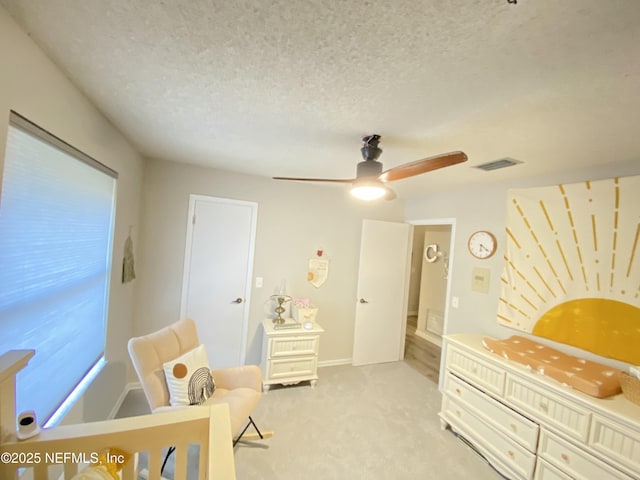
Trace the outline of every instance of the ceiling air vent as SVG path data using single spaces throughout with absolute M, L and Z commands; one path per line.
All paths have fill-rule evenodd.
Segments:
M 473 166 L 473 168 L 477 168 L 486 171 L 490 171 L 508 167 L 518 164 L 523 163 L 522 161 L 516 160 L 508 157 L 479 165 Z

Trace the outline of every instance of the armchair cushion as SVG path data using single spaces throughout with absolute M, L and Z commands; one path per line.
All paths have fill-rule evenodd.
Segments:
M 170 398 L 163 367 L 164 363 L 172 360 L 200 345 L 197 334 L 195 323 L 189 319 L 184 319 L 150 334 L 130 339 L 128 343 L 128 348 L 133 365 L 152 411 L 159 407 L 170 405 Z
M 261 393 L 251 388 L 242 387 L 229 390 L 217 387 L 213 395 L 202 405 L 206 406 L 221 403 L 226 403 L 229 407 L 230 419 L 232 434 L 235 437 L 245 425 L 248 418 L 259 402 L 261 397 Z
M 200 345 L 193 349 L 171 361 L 163 363 L 163 367 L 170 396 L 170 406 L 194 405 L 203 403 L 214 393 L 215 385 L 209 366 L 207 354 L 204 345 Z
M 211 371 L 216 386 L 224 389 L 231 390 L 238 388 L 248 388 L 260 392 L 262 387 L 261 369 L 256 365 L 244 365 L 242 366 L 228 367 L 220 369 L 215 369 Z

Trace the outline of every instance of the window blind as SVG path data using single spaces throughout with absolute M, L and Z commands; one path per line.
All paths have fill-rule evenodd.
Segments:
M 97 361 L 103 357 L 107 314 L 116 185 L 116 173 L 12 112 L 7 139 L 0 199 L 0 352 L 12 349 L 36 349 L 36 354 L 17 379 L 17 411 L 35 410 L 40 424 L 49 418 Z

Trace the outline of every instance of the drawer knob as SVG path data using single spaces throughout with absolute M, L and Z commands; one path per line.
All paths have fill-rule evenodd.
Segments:
M 458 417 L 462 416 L 461 415 L 461 414 L 460 410 L 456 410 L 455 412 Z
M 547 412 L 549 407 L 548 404 L 544 403 L 545 402 L 540 402 L 539 406 L 542 411 Z
M 461 391 L 458 387 L 457 389 L 456 387 L 455 391 L 459 396 L 461 393 Z
M 515 452 L 511 450 L 510 451 L 509 449 L 508 454 L 512 459 L 515 455 Z
M 565 453 L 562 453 L 561 456 L 562 460 L 563 460 L 568 463 L 569 461 L 569 455 Z
M 513 424 L 510 424 L 511 429 L 515 432 L 517 431 L 517 425 L 512 423 Z

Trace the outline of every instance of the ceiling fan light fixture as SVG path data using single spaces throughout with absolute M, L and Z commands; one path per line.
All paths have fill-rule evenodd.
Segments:
M 351 195 L 361 200 L 370 201 L 378 199 L 384 196 L 387 192 L 387 190 L 382 182 L 375 179 L 369 179 L 367 180 L 360 180 L 353 183 L 350 191 Z
M 352 184 L 351 195 L 366 202 L 382 198 L 389 200 L 397 198 L 395 192 L 386 185 L 390 182 L 405 179 L 443 168 L 452 166 L 468 160 L 467 156 L 464 152 L 456 151 L 433 156 L 396 166 L 383 172 L 383 165 L 377 159 L 383 151 L 378 146 L 381 136 L 374 134 L 363 138 L 363 146 L 361 150 L 363 161 L 358 163 L 355 178 L 317 178 L 283 177 L 273 177 L 274 180 L 282 180 Z

